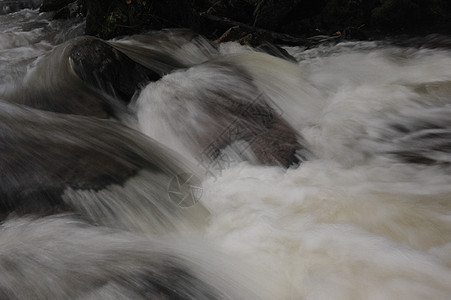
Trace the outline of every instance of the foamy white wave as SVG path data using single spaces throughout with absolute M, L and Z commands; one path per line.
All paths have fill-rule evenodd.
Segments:
M 88 225 L 70 216 L 61 215 L 36 219 L 28 218 L 16 218 L 0 225 L 0 295 L 2 299 L 66 299 L 70 298 L 87 299 L 151 299 L 163 297 L 167 299 L 274 299 L 272 286 L 276 281 L 269 281 L 267 276 L 254 276 L 245 262 L 238 263 L 237 259 L 228 262 L 232 257 L 220 252 L 210 243 L 196 237 L 182 237 L 176 236 L 158 239 L 102 227 Z
M 232 253 L 238 253 L 255 264 L 269 268 L 272 273 L 283 274 L 291 299 L 439 299 L 446 298 L 451 291 L 451 279 L 449 243 L 451 232 L 450 208 L 451 178 L 428 177 L 428 171 L 422 174 L 426 177 L 415 176 L 409 166 L 389 169 L 381 168 L 374 170 L 372 166 L 347 169 L 335 164 L 322 161 L 306 162 L 298 170 L 289 170 L 286 174 L 277 168 L 261 167 L 252 167 L 244 163 L 223 172 L 222 176 L 207 183 L 203 201 L 212 214 L 207 236 L 216 240 Z
M 263 53 L 246 51 L 235 55 L 225 56 L 218 59 L 218 60 L 236 65 L 248 72 L 254 85 L 271 100 L 283 116 L 285 120 L 298 130 L 316 122 L 319 115 L 326 103 L 324 97 L 323 92 L 312 84 L 308 78 L 303 68 L 299 68 L 295 63 Z
M 70 20 L 58 20 L 48 21 L 49 13 L 39 13 L 39 10 L 24 9 L 19 11 L 5 15 L 0 15 L 0 96 L 9 93 L 19 85 L 25 76 L 30 66 L 36 59 L 52 50 L 54 46 L 68 40 L 76 37 L 82 34 L 84 30 L 84 23 L 82 19 Z
M 361 149 L 360 140 L 368 138 L 371 132 L 387 130 L 387 126 L 409 122 L 410 113 L 402 113 L 400 111 L 415 110 L 417 117 L 422 114 L 429 115 L 426 111 L 429 107 L 441 107 L 450 105 L 450 98 L 444 96 L 449 90 L 451 74 L 450 62 L 451 54 L 446 51 L 418 50 L 375 46 L 372 50 L 368 50 L 369 44 L 364 44 L 363 50 L 358 42 L 354 47 L 343 47 L 337 46 L 336 52 L 329 49 L 330 56 L 324 56 L 316 52 L 318 56 L 300 61 L 299 65 L 304 71 L 306 76 L 313 85 L 322 91 L 326 97 L 322 100 L 327 103 L 316 125 L 302 128 L 302 132 L 305 138 L 310 142 L 313 152 L 320 157 L 340 161 L 345 164 L 357 164 L 363 159 L 367 158 L 369 149 Z M 372 152 L 377 152 L 381 146 L 381 141 L 376 141 L 376 149 Z
M 299 61 L 299 76 L 284 81 L 285 94 L 294 93 L 304 84 L 307 89 L 317 88 L 321 92 L 308 94 L 322 105 L 318 118 L 300 130 L 319 159 L 302 164 L 297 170 L 290 170 L 286 173 L 277 168 L 252 166 L 244 163 L 224 171 L 220 177 L 207 181 L 203 203 L 213 212 L 207 236 L 218 241 L 229 251 L 243 256 L 257 265 L 269 267 L 273 273 L 283 274 L 291 298 L 333 299 L 385 299 L 390 298 L 413 299 L 445 299 L 451 291 L 450 251 L 451 221 L 449 217 L 450 210 L 451 178 L 449 172 L 439 167 L 406 163 L 390 156 L 384 147 L 395 146 L 392 139 L 402 133 L 382 134 L 393 126 L 407 126 L 412 123 L 421 124 L 433 124 L 437 129 L 450 133 L 445 115 L 449 115 L 448 83 L 451 78 L 449 51 L 418 50 L 383 47 L 370 43 L 362 46 L 358 44 L 339 45 L 328 50 L 326 54 L 316 53 Z M 256 85 L 263 86 L 268 81 L 275 82 L 272 73 L 283 74 L 289 62 L 272 65 L 271 72 L 252 73 Z M 426 140 L 417 139 L 398 146 L 410 149 L 419 143 L 427 150 Z M 298 102 L 291 101 L 288 115 L 303 108 L 302 96 Z M 253 54 L 248 54 L 249 60 L 240 65 L 252 70 L 250 63 Z M 188 80 L 190 72 L 176 83 Z M 441 154 L 449 158 L 449 149 Z M 270 69 L 261 64 L 259 70 Z M 235 56 L 232 61 L 244 62 Z M 186 87 L 188 93 L 196 89 Z M 147 92 L 156 90 L 149 86 Z
M 155 62 L 153 60 L 164 57 L 163 63 L 167 63 L 171 68 L 162 68 L 164 74 L 174 70 L 175 66 L 179 67 L 196 65 L 205 62 L 218 55 L 218 51 L 213 43 L 187 29 L 173 29 L 169 30 L 153 31 L 146 34 L 123 37 L 119 39 L 112 40 L 111 44 L 122 51 L 136 61 L 151 68 L 155 68 Z M 178 62 L 175 65 L 170 62 Z
M 0 251 L 8 256 L 17 253 L 31 254 L 37 241 L 45 265 L 39 265 L 40 260 L 31 260 L 33 269 L 17 278 L 7 261 L 0 260 L 0 278 L 12 286 L 27 283 L 28 290 L 45 295 L 72 296 L 86 286 L 92 287 L 98 278 L 109 278 L 111 270 L 127 283 L 125 287 L 114 280 L 90 291 L 89 297 L 137 297 L 136 289 L 129 289 L 137 268 L 151 268 L 155 262 L 149 255 L 156 249 L 175 256 L 203 282 L 215 286 L 223 298 L 322 299 L 447 299 L 451 293 L 451 96 L 451 51 L 399 47 L 377 42 L 351 42 L 308 49 L 289 47 L 284 48 L 298 61 L 294 63 L 258 53 L 235 43 L 223 44 L 217 49 L 201 38 L 194 38 L 179 31 L 172 34 L 168 31 L 144 37 L 129 37 L 109 43 L 125 51 L 134 59 L 161 58 L 170 74 L 144 87 L 133 106 L 140 130 L 195 162 L 199 148 L 192 147 L 207 137 L 218 134 L 218 124 L 226 126 L 231 117 L 221 113 L 209 114 L 227 99 L 238 95 L 242 101 L 253 101 L 262 91 L 270 102 L 304 139 L 315 158 L 295 168 L 264 167 L 242 162 L 229 164 L 203 182 L 203 195 L 200 201 L 211 213 L 205 232 L 193 239 L 187 234 L 169 242 L 96 227 L 72 225 L 66 217 L 36 221 L 18 219 L 5 223 L 10 227 L 0 231 Z M 140 228 L 146 213 L 139 210 L 138 198 L 131 213 L 126 201 L 119 204 L 127 213 L 121 221 L 129 228 Z M 112 193 L 134 197 L 126 191 L 131 186 L 146 185 L 138 191 L 147 192 L 146 176 L 123 187 L 115 186 L 99 192 L 106 196 Z M 96 193 L 67 191 L 66 195 L 92 200 Z M 81 270 L 86 277 L 85 282 L 74 281 L 69 270 Z M 49 282 L 55 279 L 62 288 L 52 291 Z M 209 252 L 202 248 L 204 244 L 221 250 Z M 17 232 L 26 233 L 23 245 Z M 46 256 L 50 248 L 57 256 Z M 1 59 L 10 56 L 0 51 Z M 53 248 L 55 239 L 60 247 Z

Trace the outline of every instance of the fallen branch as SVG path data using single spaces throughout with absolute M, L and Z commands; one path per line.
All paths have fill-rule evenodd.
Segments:
M 264 35 L 271 39 L 273 43 L 277 43 L 296 46 L 303 45 L 308 45 L 312 42 L 305 38 L 297 37 L 287 34 L 280 33 L 260 28 L 256 27 L 229 19 L 230 18 L 216 16 L 208 13 L 202 13 L 200 17 L 211 22 L 219 24 L 226 27 L 233 27 L 238 26 L 245 31 L 254 32 Z

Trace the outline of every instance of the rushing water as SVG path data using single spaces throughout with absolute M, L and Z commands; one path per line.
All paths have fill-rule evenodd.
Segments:
M 114 40 L 109 43 L 134 59 L 166 76 L 141 88 L 128 107 L 120 108 L 120 124 L 93 118 L 43 112 L 9 103 L 19 102 L 39 108 L 40 90 L 51 90 L 47 98 L 53 101 L 76 101 L 81 97 L 97 97 L 92 90 L 80 91 L 83 87 L 61 62 L 65 50 L 83 30 L 83 20 L 48 21 L 48 15 L 30 9 L 0 16 L 0 84 L 2 139 L 22 144 L 25 150 L 16 150 L 22 161 L 10 154 L 11 148 L 1 144 L 3 160 L 17 159 L 22 163 L 7 172 L 16 179 L 1 179 L 11 183 L 35 182 L 33 174 L 55 155 L 54 147 L 68 147 L 68 152 L 59 156 L 61 168 L 83 170 L 89 167 L 84 160 L 74 160 L 71 155 L 80 155 L 72 147 L 84 149 L 81 155 L 93 156 L 94 169 L 105 167 L 98 152 L 110 159 L 124 161 L 124 171 L 136 174 L 123 183 L 84 192 L 68 187 L 62 197 L 83 216 L 63 214 L 41 217 L 12 215 L 0 226 L 0 298 L 128 298 L 333 299 L 447 299 L 451 293 L 451 49 L 440 47 L 421 47 L 421 39 L 409 46 L 385 42 L 350 42 L 309 48 L 285 47 L 297 62 L 271 57 L 231 42 L 218 46 L 182 31 L 166 31 Z M 240 117 L 214 108 L 219 107 L 234 97 L 253 104 L 262 94 L 285 123 L 299 134 L 301 165 L 288 168 L 259 165 L 245 142 L 229 145 L 214 163 L 202 160 L 202 154 L 211 139 L 220 135 Z M 161 202 L 166 190 L 161 187 L 178 167 L 198 174 L 202 181 L 197 204 L 181 209 Z M 126 126 L 141 131 L 171 150 L 152 144 Z M 41 157 L 35 158 L 26 151 L 37 151 Z M 152 164 L 139 172 L 140 164 Z

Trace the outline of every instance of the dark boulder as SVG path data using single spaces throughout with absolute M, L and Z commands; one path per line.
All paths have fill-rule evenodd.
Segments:
M 106 92 L 112 96 L 120 99 L 125 102 L 129 102 L 137 90 L 143 86 L 146 82 L 158 80 L 161 77 L 157 73 L 135 62 L 118 50 L 106 43 L 98 39 L 87 38 L 83 38 L 73 46 L 70 52 L 69 57 L 73 63 L 72 67 L 80 79 L 81 79 L 88 85 Z
M 135 62 L 123 53 L 104 41 L 93 37 L 84 36 L 71 40 L 56 47 L 49 53 L 41 58 L 29 73 L 21 87 L 6 97 L 9 101 L 48 111 L 97 117 L 101 118 L 116 117 L 122 112 L 126 110 L 126 106 L 139 88 L 149 82 L 160 78 L 159 74 Z

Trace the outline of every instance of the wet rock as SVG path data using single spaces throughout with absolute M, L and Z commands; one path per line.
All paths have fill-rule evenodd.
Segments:
M 206 212 L 199 203 L 199 209 L 184 210 L 177 205 L 181 202 L 177 194 L 168 196 L 168 184 L 176 175 L 181 181 L 194 174 L 189 172 L 188 168 L 168 150 L 139 133 L 114 121 L 51 113 L 0 102 L 0 129 L 2 133 L 0 142 L 0 219 L 4 218 L 11 213 L 18 215 L 31 214 L 50 214 L 63 211 L 76 212 L 86 219 L 94 223 L 136 229 L 145 227 L 152 231 L 173 231 L 180 220 L 185 226 L 193 226 L 203 220 L 191 215 Z M 182 187 L 177 191 L 184 195 L 190 187 Z M 127 212 L 121 209 L 127 205 Z M 138 221 L 140 215 L 144 218 Z
M 299 142 L 300 138 L 294 129 L 280 116 L 278 111 L 268 105 L 264 99 L 260 100 L 244 106 L 234 102 L 229 108 L 232 114 L 241 119 L 248 126 L 241 128 L 236 128 L 240 135 L 233 135 L 233 139 L 223 141 L 225 145 L 230 144 L 237 140 L 243 139 L 247 143 L 260 164 L 267 165 L 279 165 L 287 168 L 300 162 L 298 151 L 305 148 Z M 300 159 L 305 160 L 305 157 Z
M 291 125 L 285 121 L 278 106 L 256 86 L 251 74 L 235 60 L 236 56 L 219 58 L 184 70 L 178 70 L 147 86 L 136 103 L 137 117 L 142 131 L 157 139 L 163 137 L 151 129 L 155 127 L 165 128 L 165 142 L 168 147 L 180 149 L 180 143 L 188 154 L 200 163 L 207 172 L 222 164 L 223 156 L 264 165 L 288 167 L 305 159 L 298 155 L 299 151 L 307 153 L 307 144 Z M 251 55 L 273 59 L 268 54 L 252 53 L 245 58 L 252 60 Z
M 129 102 L 138 89 L 148 82 L 157 80 L 161 77 L 156 73 L 135 62 L 119 51 L 106 43 L 98 39 L 84 38 L 75 44 L 71 50 L 69 56 L 73 63 L 72 67 L 80 79 L 81 79 L 88 85 L 106 92 L 115 97 L 119 98 L 125 102 Z
M 149 82 L 161 78 L 157 73 L 133 61 L 127 56 L 104 41 L 93 37 L 84 36 L 73 39 L 56 47 L 49 53 L 41 58 L 31 70 L 20 88 L 15 90 L 12 94 L 5 96 L 7 100 L 39 109 L 56 112 L 97 117 L 102 118 L 116 117 L 126 110 L 126 106 L 130 101 L 137 90 Z

